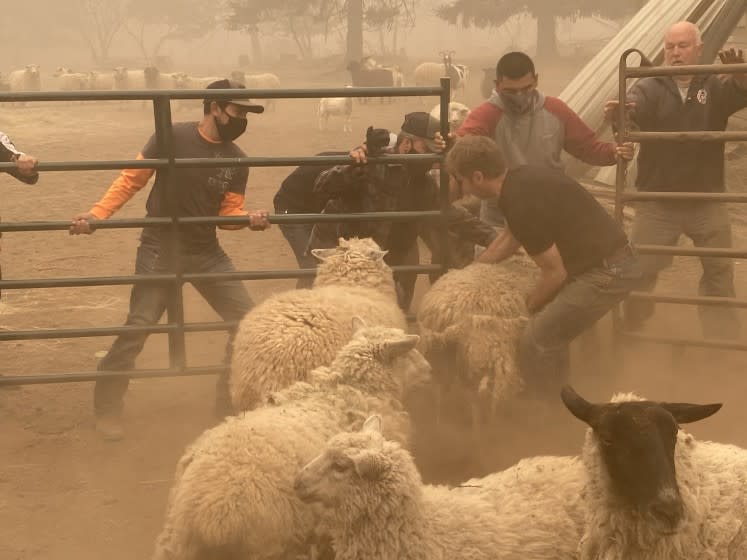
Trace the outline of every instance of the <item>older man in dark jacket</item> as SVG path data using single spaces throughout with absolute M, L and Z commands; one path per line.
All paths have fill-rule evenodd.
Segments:
M 627 101 L 634 124 L 642 131 L 722 131 L 726 129 L 729 116 L 747 106 L 747 75 L 733 74 L 727 77 L 714 75 L 650 77 L 642 79 L 634 85 Z M 713 142 L 649 140 L 640 144 L 636 185 L 639 191 L 698 192 L 724 192 L 724 142 Z M 718 202 L 696 201 L 649 201 L 637 203 L 631 241 L 636 244 L 675 245 L 680 235 L 685 234 L 699 247 L 716 248 L 732 247 L 731 227 L 727 208 Z M 669 28 L 664 36 L 665 65 L 670 66 L 698 64 L 704 46 L 698 28 L 690 22 L 679 22 Z M 703 272 L 699 286 L 699 294 L 706 296 L 735 297 L 733 262 L 729 258 L 702 258 Z M 731 339 L 739 337 L 740 325 L 735 308 L 700 306 L 699 313 L 704 336 Z M 659 271 L 671 265 L 672 257 L 664 255 L 641 255 L 640 260 L 646 280 L 646 290 L 654 289 Z M 632 300 L 625 304 L 625 319 L 630 328 L 639 328 L 653 312 L 654 304 L 648 301 Z M 723 63 L 743 62 L 742 53 L 731 50 L 719 53 Z M 617 104 L 615 100 L 605 105 L 605 114 L 611 121 Z

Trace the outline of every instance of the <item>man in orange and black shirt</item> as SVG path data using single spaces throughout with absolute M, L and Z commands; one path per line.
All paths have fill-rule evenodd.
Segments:
M 249 213 L 243 209 L 248 168 L 179 168 L 174 171 L 173 184 L 178 193 L 178 215 L 182 217 L 203 216 L 247 216 L 247 226 L 254 230 L 262 230 L 270 226 L 265 211 Z M 247 100 L 218 101 L 209 98 L 204 101 L 204 115 L 202 121 L 173 124 L 174 155 L 178 158 L 230 158 L 245 157 L 244 153 L 233 141 L 246 130 L 248 113 L 262 113 L 264 108 Z M 179 256 L 183 272 L 229 272 L 234 270 L 232 262 L 219 245 L 215 225 L 192 225 L 184 227 Z M 130 169 L 122 171 L 101 200 L 87 212 L 74 217 L 70 230 L 70 234 L 89 234 L 93 232 L 91 221 L 107 219 L 146 185 L 155 171 L 148 169 Z M 94 393 L 94 406 L 97 419 L 97 429 L 106 440 L 117 440 L 123 437 L 121 418 L 123 399 L 129 381 L 126 377 L 110 377 L 96 381 Z M 241 281 L 216 280 L 193 282 L 195 287 L 225 321 L 240 320 L 254 305 Z M 127 325 L 149 325 L 157 323 L 166 309 L 170 286 L 161 284 L 139 284 L 132 287 Z M 162 229 L 147 226 L 142 233 L 136 259 L 135 274 L 169 273 L 169 266 L 161 248 Z M 148 334 L 128 333 L 118 336 L 107 355 L 99 364 L 99 371 L 120 371 L 134 369 L 135 359 L 144 346 Z M 147 217 L 161 217 L 169 215 L 162 204 L 165 186 L 157 174 L 146 204 Z M 222 375 L 218 382 L 216 398 L 216 413 L 221 414 L 230 413 L 230 399 L 228 391 L 228 375 Z M 155 137 L 151 137 L 137 159 L 149 159 L 159 157 Z M 207 89 L 237 89 L 245 87 L 230 80 L 219 80 L 209 85 Z M 226 363 L 230 363 L 231 337 L 226 352 Z M 239 229 L 246 226 L 221 226 L 225 229 Z

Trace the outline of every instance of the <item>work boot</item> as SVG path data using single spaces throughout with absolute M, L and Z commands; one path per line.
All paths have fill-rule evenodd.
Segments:
M 104 441 L 118 441 L 124 439 L 124 431 L 120 414 L 112 413 L 105 413 L 97 416 L 96 421 L 96 430 Z

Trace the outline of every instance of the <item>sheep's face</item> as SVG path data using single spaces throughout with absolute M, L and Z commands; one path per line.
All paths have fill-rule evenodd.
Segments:
M 564 388 L 562 396 L 564 403 L 573 414 L 591 427 L 603 463 L 609 478 L 610 489 L 616 498 L 626 506 L 635 510 L 648 519 L 653 528 L 664 534 L 676 532 L 683 520 L 684 510 L 676 478 L 675 453 L 679 423 L 693 422 L 714 414 L 722 405 L 702 405 L 637 401 L 591 404 L 584 400 L 569 388 Z
M 359 494 L 366 491 L 367 485 L 374 483 L 381 478 L 385 466 L 379 454 L 384 446 L 384 439 L 380 432 L 380 426 L 372 428 L 370 419 L 365 423 L 361 432 L 339 434 L 330 440 L 324 452 L 305 466 L 296 477 L 294 487 L 297 496 L 306 503 L 317 503 L 328 509 L 345 508 L 347 516 L 351 513 L 349 508 L 356 503 L 363 503 L 366 499 L 358 499 Z
M 343 283 L 355 286 L 362 285 L 370 287 L 385 286 L 393 290 L 394 284 L 391 268 L 384 261 L 387 251 L 383 250 L 370 238 L 361 239 L 357 238 L 345 239 L 340 237 L 338 247 L 327 249 L 312 249 L 312 253 L 320 262 L 314 286 L 323 285 L 330 282 L 337 284 Z
M 405 390 L 410 389 L 430 381 L 431 368 L 429 363 L 416 348 L 420 339 L 419 335 L 411 335 L 399 328 L 379 326 L 366 326 L 359 318 L 353 320 L 354 334 L 350 341 L 341 349 L 336 360 L 343 371 L 344 382 L 354 385 L 362 384 L 368 388 L 373 380 L 381 385 L 380 390 L 394 396 L 401 396 Z M 361 378 L 361 375 L 370 373 L 369 369 L 358 369 L 349 367 L 352 361 L 378 362 L 393 375 L 382 376 L 375 380 Z

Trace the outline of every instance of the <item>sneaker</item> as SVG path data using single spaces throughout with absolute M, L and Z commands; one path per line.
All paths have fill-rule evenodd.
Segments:
M 118 441 L 124 439 L 124 431 L 120 415 L 116 414 L 105 414 L 97 417 L 96 422 L 96 430 L 104 441 Z

